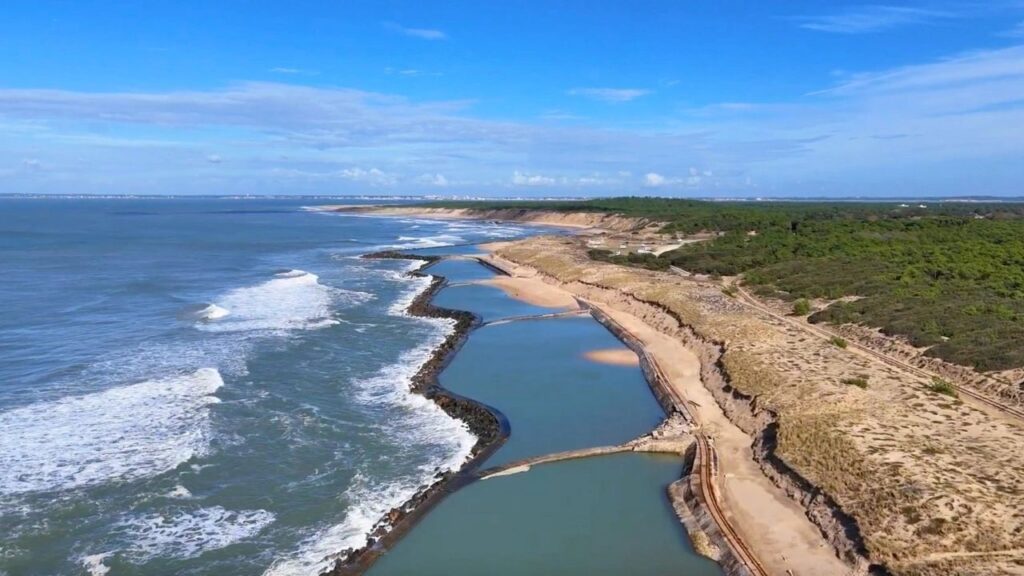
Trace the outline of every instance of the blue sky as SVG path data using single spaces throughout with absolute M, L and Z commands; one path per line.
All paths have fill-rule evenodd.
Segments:
M 0 192 L 79 194 L 415 194 L 520 196 L 646 194 L 706 197 L 811 196 L 1024 195 L 1024 1 L 903 3 L 674 1 L 594 2 L 394 2 L 376 1 L 204 2 L 18 1 L 7 3 L 0 24 Z

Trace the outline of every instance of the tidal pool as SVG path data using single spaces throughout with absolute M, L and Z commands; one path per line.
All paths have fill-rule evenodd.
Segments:
M 427 273 L 446 277 L 450 283 L 468 282 L 478 280 L 483 280 L 493 278 L 496 274 L 494 271 L 474 260 L 460 259 L 447 259 L 436 262 L 422 271 Z
M 510 298 L 500 288 L 484 285 L 467 284 L 463 285 L 445 287 L 433 299 L 434 304 L 442 307 L 470 311 L 479 316 L 484 322 L 517 317 L 541 315 L 563 311 L 563 308 L 552 308 L 533 305 Z
M 660 423 L 665 416 L 638 367 L 599 364 L 583 358 L 586 351 L 598 349 L 624 348 L 623 344 L 591 317 L 519 321 L 482 327 L 471 334 L 464 347 L 440 376 L 441 385 L 459 394 L 473 398 L 496 408 L 506 415 L 511 425 L 511 434 L 505 444 L 484 465 L 493 466 L 528 457 L 585 447 L 618 444 L 644 434 Z
M 694 552 L 683 528 L 670 507 L 666 493 L 667 486 L 679 478 L 682 463 L 678 457 L 641 454 L 621 454 L 540 466 L 524 473 L 475 482 L 445 499 L 390 551 L 383 555 L 368 573 L 373 576 L 498 576 L 527 575 L 594 576 L 600 575 L 661 576 L 672 575 L 703 576 L 721 575 L 718 565 Z

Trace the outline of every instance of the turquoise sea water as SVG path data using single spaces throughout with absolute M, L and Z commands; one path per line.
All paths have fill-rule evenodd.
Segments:
M 371 250 L 423 248 L 507 238 L 527 233 L 521 228 L 483 223 L 354 217 L 303 211 L 303 200 L 198 199 L 0 199 L 0 261 L 5 265 L 0 290 L 0 558 L 0 575 L 314 574 L 331 563 L 328 555 L 362 543 L 372 523 L 442 469 L 459 466 L 474 441 L 465 428 L 419 397 L 408 394 L 408 380 L 450 328 L 446 321 L 409 318 L 402 309 L 429 281 L 405 276 L 409 261 L 358 259 Z

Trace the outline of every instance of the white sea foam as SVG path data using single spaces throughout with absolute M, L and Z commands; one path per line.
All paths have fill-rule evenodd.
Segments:
M 388 248 L 395 249 L 416 249 L 442 247 L 457 244 L 465 243 L 466 241 L 463 237 L 451 234 L 440 234 L 431 236 L 399 236 L 397 240 L 399 244 L 390 245 Z
M 229 315 L 230 311 L 215 304 L 208 304 L 206 307 L 199 311 L 199 318 L 206 320 L 214 320 L 222 318 Z
M 407 276 L 402 273 L 401 277 L 405 278 L 412 288 L 407 290 L 400 296 L 389 306 L 388 311 L 390 315 L 397 316 L 404 315 L 414 300 L 424 291 L 429 287 L 432 282 L 432 278 L 428 276 Z M 420 262 L 413 262 L 413 267 L 418 267 Z
M 337 324 L 337 320 L 332 317 L 332 305 L 337 303 L 354 304 L 371 299 L 373 295 L 368 293 L 342 290 L 323 285 L 315 274 L 299 270 L 288 270 L 277 274 L 271 279 L 256 285 L 232 290 L 217 300 L 216 307 L 230 311 L 230 315 L 213 322 L 202 322 L 196 326 L 202 330 L 224 332 L 261 330 L 265 331 L 315 329 Z
M 306 540 L 295 554 L 277 561 L 265 572 L 264 576 L 304 576 L 323 572 L 333 564 L 339 551 L 363 547 L 373 527 L 387 512 L 409 500 L 423 485 L 434 482 L 436 471 L 457 470 L 469 456 L 476 440 L 464 422 L 451 418 L 435 404 L 421 395 L 411 392 L 412 379 L 452 330 L 453 322 L 447 319 L 423 319 L 436 327 L 425 342 L 402 355 L 398 362 L 382 369 L 372 377 L 355 382 L 355 400 L 369 405 L 386 406 L 401 413 L 401 417 L 390 419 L 382 428 L 398 444 L 416 450 L 429 447 L 447 455 L 443 460 L 419 467 L 418 473 L 377 485 L 359 472 L 345 494 L 347 500 L 352 503 L 341 523 L 324 528 Z M 389 314 L 404 315 L 409 303 L 430 284 L 430 278 L 413 278 L 409 290 L 390 307 Z
M 219 506 L 192 510 L 177 510 L 164 514 L 150 514 L 129 518 L 116 527 L 115 531 L 125 533 L 131 542 L 124 551 L 125 556 L 135 563 L 143 563 L 156 557 L 193 558 L 211 550 L 215 550 L 253 537 L 274 521 L 276 515 L 264 510 L 231 511 Z
M 203 368 L 191 374 L 118 387 L 95 393 L 34 404 L 0 413 L 0 494 L 8 494 L 67 489 L 119 480 L 130 480 L 146 477 L 170 470 L 194 457 L 206 454 L 209 444 L 210 430 L 208 405 L 219 401 L 212 394 L 223 385 L 220 374 L 213 368 Z
M 203 303 L 188 306 L 178 313 L 178 317 L 182 320 L 195 322 L 214 321 L 229 315 L 230 311 L 215 304 Z
M 168 498 L 179 499 L 187 499 L 192 497 L 192 493 L 187 488 L 180 484 L 178 484 L 171 490 L 164 494 L 164 497 Z
M 101 553 L 82 557 L 81 562 L 82 564 L 91 576 L 103 576 L 110 572 L 110 568 L 104 564 L 105 559 L 112 554 L 110 553 Z
M 325 528 L 303 543 L 298 553 L 291 557 L 276 561 L 264 572 L 264 576 L 306 576 L 322 573 L 333 565 L 339 553 L 347 549 L 355 549 L 365 545 L 369 533 L 384 514 L 405 502 L 415 494 L 419 486 L 415 481 L 397 481 L 383 485 L 374 484 L 361 475 L 357 475 L 345 493 L 346 500 L 356 503 L 348 510 L 342 523 Z

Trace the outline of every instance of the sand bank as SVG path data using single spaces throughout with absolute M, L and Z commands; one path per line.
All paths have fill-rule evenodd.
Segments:
M 593 362 L 610 365 L 623 366 L 639 366 L 639 358 L 633 351 L 627 348 L 613 348 L 587 351 L 582 355 L 587 359 Z
M 539 307 L 570 310 L 578 308 L 578 304 L 570 293 L 556 288 L 537 278 L 498 276 L 490 279 L 475 281 L 476 284 L 492 286 L 501 289 L 510 298 Z

